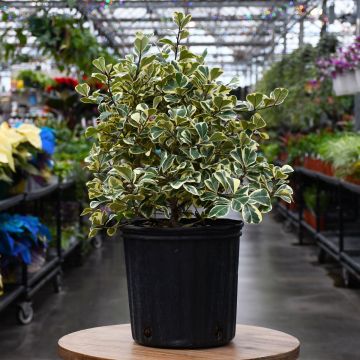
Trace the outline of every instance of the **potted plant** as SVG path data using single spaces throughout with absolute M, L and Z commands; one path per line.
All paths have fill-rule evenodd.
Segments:
M 360 91 L 360 73 L 358 68 L 359 64 L 360 37 L 357 37 L 354 43 L 350 44 L 348 47 L 339 49 L 335 55 L 333 55 L 329 58 L 323 58 L 318 60 L 317 63 L 321 73 L 326 76 L 333 78 L 333 90 L 337 96 L 354 94 Z
M 329 205 L 329 200 L 325 192 L 319 192 L 318 197 L 319 195 L 318 205 L 317 202 L 317 192 L 315 186 L 311 186 L 306 188 L 303 196 L 306 207 L 303 214 L 305 222 L 309 224 L 313 228 L 322 231 L 325 229 L 325 218 L 324 214 Z
M 87 136 L 95 137 L 96 141 L 86 162 L 94 178 L 87 183 L 91 204 L 83 213 L 91 215 L 91 237 L 104 227 L 111 237 L 120 226 L 124 240 L 131 320 L 133 338 L 140 344 L 157 347 L 190 348 L 218 346 L 228 343 L 235 336 L 238 256 L 242 222 L 223 218 L 232 210 L 241 214 L 246 223 L 260 223 L 263 214 L 272 210 L 271 198 L 278 197 L 290 203 L 293 191 L 287 184 L 288 175 L 293 169 L 287 165 L 280 167 L 270 164 L 258 151 L 258 140 L 269 138 L 263 130 L 266 124 L 259 111 L 282 104 L 287 94 L 287 89 L 275 89 L 269 97 L 259 93 L 250 94 L 243 103 L 230 94 L 232 84 L 224 85 L 217 80 L 222 73 L 220 68 L 210 68 L 205 65 L 205 54 L 196 55 L 183 44 L 190 33 L 186 28 L 192 16 L 175 12 L 174 20 L 178 29 L 176 40 L 162 39 L 159 47 L 151 47 L 150 36 L 137 32 L 134 47 L 134 54 L 130 54 L 116 64 L 106 64 L 103 57 L 92 61 L 98 72 L 91 75 L 104 84 L 107 89 L 91 92 L 87 84 L 78 85 L 77 90 L 83 97 L 82 101 L 98 104 L 99 111 L 98 126 L 87 128 Z M 239 115 L 248 114 L 246 121 Z

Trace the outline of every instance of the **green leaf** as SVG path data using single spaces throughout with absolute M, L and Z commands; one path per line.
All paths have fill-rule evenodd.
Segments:
M 105 224 L 106 219 L 106 215 L 103 211 L 99 210 L 94 211 L 90 217 L 91 224 L 97 226 L 101 226 Z
M 85 136 L 87 138 L 94 137 L 97 133 L 97 129 L 95 127 L 91 126 L 90 126 L 86 129 Z
M 129 148 L 129 153 L 137 155 L 135 154 L 142 154 L 146 152 L 146 149 L 144 147 L 137 145 L 133 146 Z
M 134 44 L 134 47 L 137 54 L 139 55 L 145 52 L 146 49 L 148 44 L 149 44 L 149 38 L 141 32 L 137 32 Z
M 236 193 L 241 183 L 241 181 L 240 180 L 236 178 L 232 178 L 232 184 L 233 182 L 232 191 L 234 193 Z
M 213 192 L 205 192 L 200 196 L 202 197 L 200 197 L 202 201 L 209 201 L 214 202 L 217 198 L 217 194 L 216 194 Z
M 223 74 L 223 70 L 220 68 L 212 68 L 210 71 L 210 80 L 213 81 L 219 77 L 219 76 Z
M 175 180 L 177 181 L 173 181 L 168 184 L 172 187 L 172 188 L 177 189 L 181 188 L 186 182 L 186 180 Z
M 93 212 L 93 209 L 91 208 L 85 208 L 82 212 L 80 216 L 83 216 L 89 214 Z
M 262 105 L 262 103 L 264 95 L 260 93 L 251 93 L 246 96 L 246 100 L 252 105 L 252 109 L 256 110 L 258 108 Z
M 215 131 L 217 132 L 214 132 L 211 136 L 209 140 L 211 142 L 218 142 L 226 140 L 228 140 L 228 137 L 223 133 L 219 131 Z
M 189 14 L 185 16 L 182 21 L 182 26 L 183 28 L 191 21 L 192 17 L 192 16 L 193 15 Z
M 183 186 L 186 190 L 188 192 L 194 195 L 199 196 L 198 190 L 193 186 L 192 185 L 184 184 Z
M 229 121 L 235 119 L 236 119 L 237 115 L 234 111 L 230 110 L 226 110 L 226 111 L 219 112 L 216 116 L 219 118 L 224 121 Z
M 153 100 L 153 108 L 157 108 L 157 106 L 161 103 L 162 99 L 162 96 L 156 96 Z
M 166 172 L 172 165 L 176 157 L 175 155 L 171 154 L 168 155 L 165 151 L 162 156 L 160 164 L 160 168 L 161 168 L 163 172 Z
M 241 150 L 242 157 L 242 161 L 245 167 L 248 167 L 256 162 L 257 155 L 256 151 L 255 151 L 248 147 L 247 147 Z
M 176 83 L 179 88 L 182 88 L 186 86 L 188 82 L 188 80 L 182 73 L 178 72 L 175 75 L 175 77 Z
M 223 217 L 227 215 L 230 209 L 229 205 L 216 205 L 210 210 L 209 215 L 210 218 L 214 218 Z
M 155 140 L 159 138 L 159 137 L 166 131 L 163 129 L 155 126 L 151 128 L 150 131 L 151 136 L 152 140 Z
M 134 175 L 132 170 L 130 167 L 123 165 L 119 166 L 116 166 L 115 169 L 117 173 L 118 174 L 124 179 L 128 181 L 128 182 L 132 182 Z
M 171 40 L 167 38 L 163 38 L 159 40 L 159 42 L 166 45 L 175 46 L 175 43 Z
M 212 178 L 206 179 L 204 182 L 207 188 L 212 191 L 216 193 L 218 192 L 219 184 L 219 183 L 213 176 Z
M 140 65 L 141 68 L 145 68 L 148 65 L 152 63 L 156 59 L 156 55 L 149 55 L 151 56 L 147 56 L 142 59 Z
M 136 123 L 140 123 L 141 117 L 140 113 L 136 112 L 136 113 L 131 114 L 130 118 L 131 116 L 131 120 L 132 118 Z
M 190 33 L 189 32 L 188 30 L 182 30 L 180 34 L 180 40 L 183 40 L 188 38 Z
M 289 185 L 285 184 L 283 184 L 277 189 L 274 195 L 274 196 L 279 197 L 283 200 L 288 203 L 291 203 L 292 201 L 293 190 L 292 189 Z
M 293 172 L 295 170 L 289 165 L 284 165 L 281 167 L 281 171 L 285 174 L 289 174 Z
M 235 149 L 230 152 L 230 156 L 236 161 L 240 163 L 244 162 L 242 160 L 241 151 L 240 153 L 239 149 Z
M 233 210 L 238 212 L 242 211 L 242 206 L 243 206 L 248 203 L 249 199 L 248 191 L 248 187 L 246 186 L 244 186 L 236 192 L 233 199 L 232 200 L 231 205 Z
M 254 191 L 250 194 L 249 201 L 252 204 L 259 204 L 265 206 L 270 206 L 271 204 L 271 202 L 269 194 L 267 190 L 265 189 L 259 189 Z
M 270 94 L 270 98 L 274 100 L 274 106 L 276 106 L 282 104 L 288 95 L 288 90 L 284 88 L 277 88 L 272 92 Z
M 201 157 L 202 157 L 202 156 L 198 150 L 196 149 L 198 148 L 192 148 L 189 150 L 189 154 L 192 160 L 195 160 Z
M 255 130 L 256 129 L 262 128 L 266 126 L 266 122 L 265 121 L 259 113 L 255 113 L 251 118 L 252 123 L 253 122 Z
M 107 76 L 105 74 L 101 73 L 93 73 L 92 72 L 91 77 L 96 79 L 105 84 L 107 81 Z
M 113 114 L 109 111 L 103 111 L 105 112 L 101 112 L 99 118 L 101 121 L 105 120 L 110 116 Z
M 90 238 L 92 238 L 96 236 L 100 229 L 101 228 L 91 228 L 88 236 Z
M 195 125 L 196 130 L 199 136 L 202 140 L 204 140 L 206 136 L 208 131 L 208 127 L 207 123 L 203 122 L 200 122 Z
M 243 218 L 246 223 L 252 223 L 256 224 L 261 222 L 262 219 L 262 215 L 260 211 L 259 211 L 257 207 L 251 204 L 245 204 L 242 208 L 242 214 Z
M 92 62 L 95 67 L 103 73 L 106 73 L 106 65 L 104 57 L 100 57 L 97 59 L 93 60 L 93 62 Z
M 107 231 L 107 235 L 111 237 L 115 235 L 117 231 L 117 227 L 115 226 L 108 228 Z
M 229 188 L 229 184 L 227 178 L 228 178 L 228 174 L 226 172 L 222 170 L 223 171 L 218 171 L 213 174 L 216 179 L 224 188 L 226 191 Z
M 82 83 L 84 84 L 78 84 L 75 88 L 76 91 L 81 95 L 86 97 L 88 96 L 90 91 L 90 86 L 86 83 Z

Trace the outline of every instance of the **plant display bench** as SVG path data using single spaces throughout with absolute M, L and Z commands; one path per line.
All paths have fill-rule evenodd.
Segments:
M 30 323 L 33 319 L 34 312 L 32 305 L 32 300 L 35 294 L 44 286 L 50 282 L 53 282 L 55 292 L 60 292 L 62 285 L 62 273 L 64 261 L 73 254 L 81 261 L 81 257 L 82 241 L 74 241 L 66 250 L 62 249 L 61 242 L 62 242 L 64 219 L 68 215 L 63 213 L 62 207 L 66 201 L 66 191 L 76 188 L 74 181 L 62 182 L 57 180 L 49 185 L 41 188 L 8 198 L 0 201 L 0 212 L 4 211 L 36 215 L 46 221 L 52 219 L 56 228 L 56 234 L 54 244 L 54 251 L 51 257 L 48 258 L 46 264 L 35 273 L 29 273 L 27 265 L 19 264 L 21 267 L 21 279 L 15 284 L 9 285 L 5 285 L 5 291 L 4 295 L 0 296 L 0 312 L 4 310 L 10 305 L 14 303 L 18 303 L 18 309 L 17 316 L 20 323 L 25 325 Z M 50 209 L 54 209 L 49 215 L 47 220 L 43 219 L 47 212 L 49 212 L 49 208 L 44 207 L 45 202 L 50 204 Z M 99 247 L 100 235 L 97 240 L 90 239 L 92 244 L 95 248 Z M 81 223 L 82 219 L 79 216 L 79 222 L 77 231 L 81 232 Z M 80 214 L 82 207 L 81 203 L 75 199 L 78 204 Z
M 287 218 L 289 224 L 297 229 L 299 241 L 299 244 L 304 244 L 304 240 L 305 234 L 309 234 L 316 242 L 319 247 L 319 263 L 325 262 L 326 258 L 331 258 L 340 263 L 343 270 L 343 276 L 345 285 L 350 287 L 357 286 L 360 280 L 360 214 L 359 210 L 360 192 L 360 186 L 343 180 L 301 167 L 295 167 L 296 196 L 297 210 L 292 210 L 278 202 L 278 210 L 280 214 Z M 304 218 L 304 212 L 305 208 L 304 199 L 304 191 L 306 187 L 315 183 L 316 189 L 315 227 L 311 226 Z M 324 230 L 321 225 L 320 204 L 320 196 L 321 192 L 325 192 L 332 202 L 328 207 L 325 221 L 327 225 L 332 226 Z
M 265 328 L 245 325 L 237 325 L 236 337 L 229 345 L 225 346 L 207 349 L 187 350 L 153 348 L 137 345 L 133 340 L 131 334 L 131 329 L 129 324 L 93 328 L 80 331 L 67 335 L 60 339 L 58 343 L 58 349 L 60 357 L 65 360 L 84 360 L 88 359 L 109 360 L 180 360 L 185 359 L 200 360 L 204 359 L 211 360 L 253 360 L 257 359 L 268 360 L 272 359 L 283 360 L 290 360 L 297 359 L 299 355 L 300 344 L 298 339 L 285 333 Z

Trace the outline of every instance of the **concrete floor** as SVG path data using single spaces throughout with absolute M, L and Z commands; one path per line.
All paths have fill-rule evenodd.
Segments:
M 268 327 L 284 331 L 297 336 L 302 344 L 300 360 L 359 360 L 360 328 L 360 290 L 351 290 L 334 286 L 334 280 L 328 273 L 329 268 L 316 264 L 316 246 L 295 246 L 296 236 L 284 232 L 280 224 L 268 217 L 260 226 L 246 226 L 241 242 L 239 275 L 238 322 Z M 82 267 L 69 270 L 65 274 L 64 292 L 60 294 L 54 294 L 50 286 L 39 293 L 34 303 L 36 313 L 33 323 L 27 326 L 16 325 L 14 308 L 0 314 L 0 360 L 56 360 L 56 341 L 63 335 L 80 329 L 109 324 L 124 323 L 129 321 L 124 263 L 121 242 L 115 239 L 109 239 L 101 250 L 93 251 Z

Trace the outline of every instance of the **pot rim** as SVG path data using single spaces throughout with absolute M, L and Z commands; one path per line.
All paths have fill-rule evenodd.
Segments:
M 175 233 L 188 234 L 206 233 L 215 231 L 216 232 L 220 231 L 223 232 L 229 230 L 232 232 L 239 231 L 243 228 L 244 222 L 241 220 L 239 220 L 221 218 L 219 219 L 205 219 L 206 225 L 202 226 L 192 227 L 179 226 L 175 227 L 145 226 L 141 224 L 153 219 L 139 219 L 132 221 L 132 223 L 122 226 L 121 230 L 126 233 L 154 233 L 171 234 Z M 195 220 L 193 219 L 187 219 L 190 220 Z

